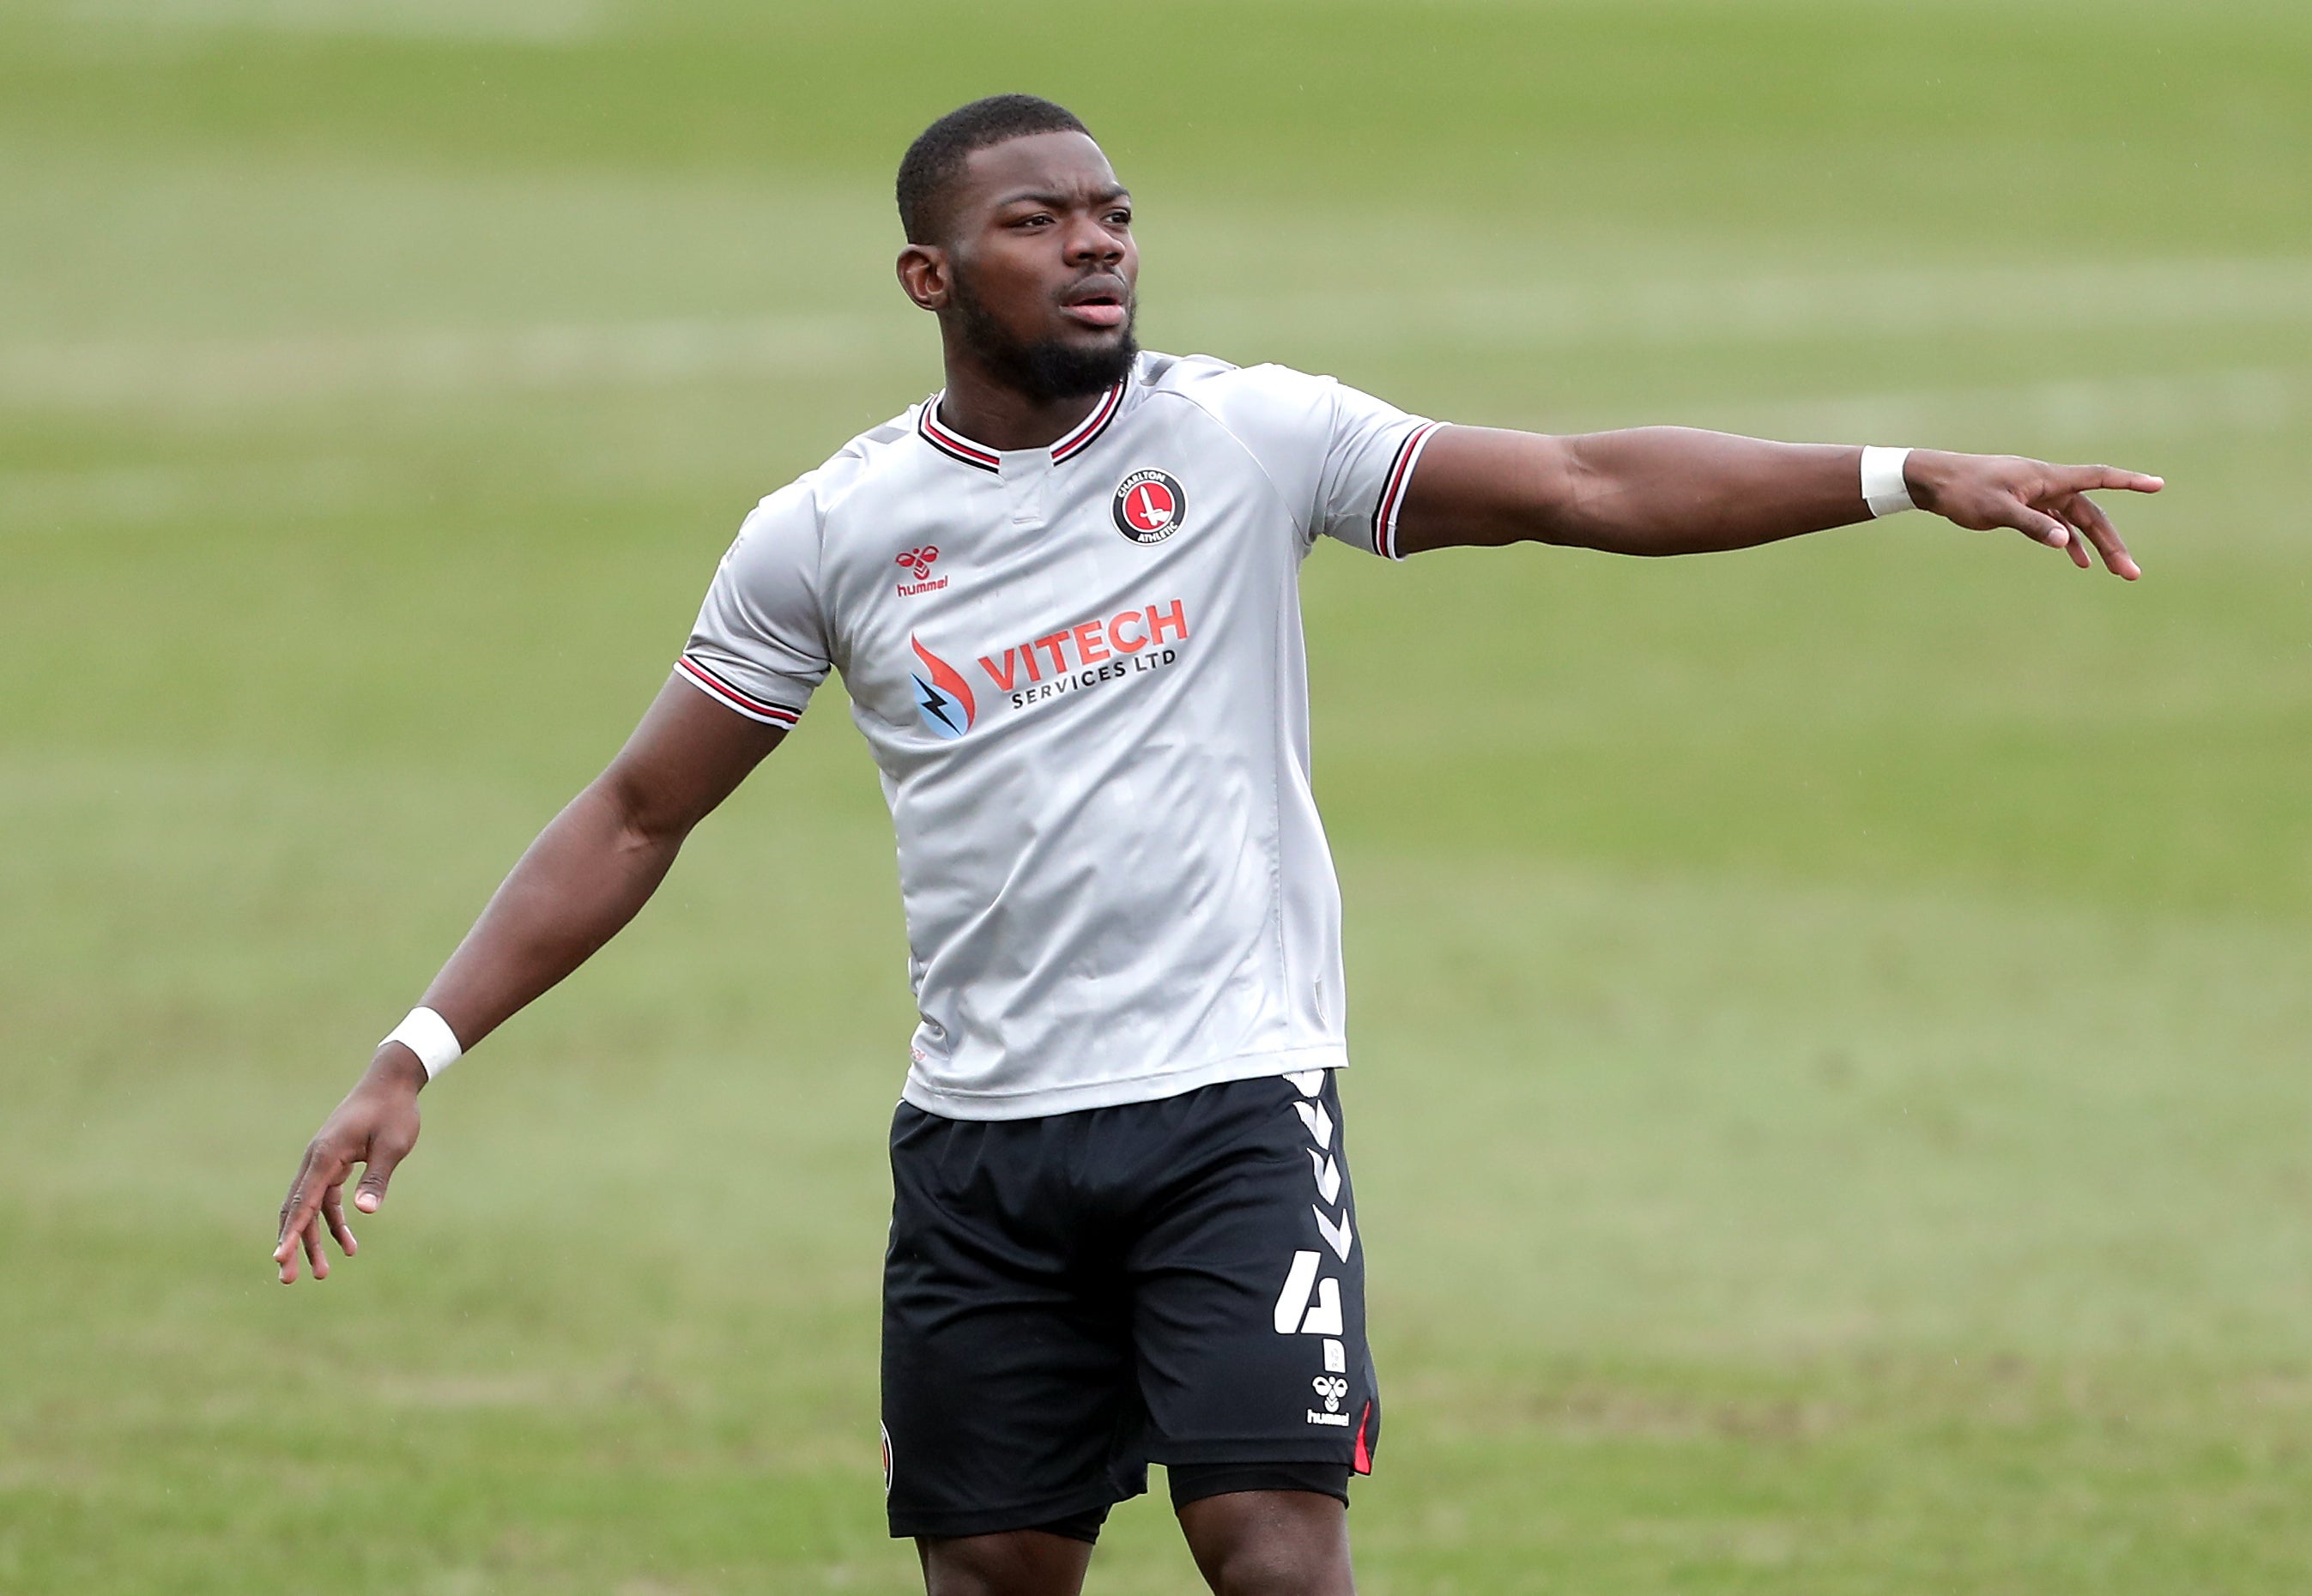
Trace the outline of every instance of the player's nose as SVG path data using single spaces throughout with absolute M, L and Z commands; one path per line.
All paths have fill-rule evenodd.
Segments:
M 1066 241 L 1066 257 L 1071 265 L 1095 263 L 1113 265 L 1122 259 L 1127 247 L 1124 239 L 1094 218 L 1082 217 L 1073 226 Z

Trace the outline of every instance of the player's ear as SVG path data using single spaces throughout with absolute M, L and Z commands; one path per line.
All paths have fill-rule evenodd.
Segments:
M 936 312 L 946 308 L 950 301 L 951 283 L 947 251 L 935 245 L 910 244 L 900 252 L 897 261 L 897 273 L 903 290 L 919 308 Z

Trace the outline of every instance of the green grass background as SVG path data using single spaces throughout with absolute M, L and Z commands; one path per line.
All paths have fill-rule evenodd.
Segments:
M 1026 86 L 1076 106 L 1139 192 L 1148 342 L 1327 370 L 1432 414 L 1568 431 L 1644 420 L 2110 459 L 2168 475 L 2165 497 L 2115 507 L 2149 574 L 2136 588 L 1916 517 L 1739 556 L 1651 564 L 1530 549 L 1380 564 L 1321 550 L 1307 570 L 1320 788 L 1346 882 L 1357 1067 L 1348 1086 L 1390 1433 L 1352 1517 L 1371 1592 L 2289 1592 L 2312 1584 L 2312 551 L 2301 503 L 2312 388 L 2312 13 L 2298 4 L 1712 3 L 623 4 L 603 0 L 11 0 L 0 34 L 0 1592 L 905 1592 L 915 1558 L 882 1535 L 872 1394 L 884 1129 L 909 1021 L 887 821 L 837 690 L 716 821 L 626 938 L 427 1095 L 427 1135 L 355 1262 L 318 1289 L 270 1283 L 273 1214 L 301 1145 L 536 827 L 602 763 L 658 685 L 723 543 L 752 499 L 935 385 L 932 330 L 893 290 L 888 175 L 913 131 L 965 97 Z M 1119 1512 L 1092 1574 L 1106 1592 L 1195 1588 L 1166 1513 L 1146 1501 Z

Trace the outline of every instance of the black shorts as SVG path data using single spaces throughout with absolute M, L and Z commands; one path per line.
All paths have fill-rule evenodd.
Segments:
M 1348 1472 L 1368 1473 L 1380 1428 L 1378 1396 L 1365 1337 L 1362 1248 L 1356 1243 L 1338 1097 L 1330 1071 L 1220 1084 L 1163 1100 L 1018 1121 L 950 1121 L 902 1103 L 892 1125 L 894 1210 L 886 1272 L 882 1363 L 884 1447 L 891 1534 L 942 1538 L 1037 1527 L 1084 1535 L 1112 1504 L 1144 1491 L 1149 1461 L 1171 1469 L 1176 1494 L 1315 1485 L 1344 1497 Z

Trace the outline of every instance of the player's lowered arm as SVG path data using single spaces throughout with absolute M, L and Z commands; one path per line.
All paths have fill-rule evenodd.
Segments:
M 739 716 L 679 680 L 669 680 L 617 759 L 542 831 L 492 897 L 481 916 L 426 990 L 423 1003 L 442 1016 L 468 1049 L 572 972 L 633 919 L 663 879 L 687 835 L 783 738 L 785 731 Z M 363 1077 L 311 1142 L 283 1207 L 275 1257 L 284 1284 L 296 1279 L 301 1250 L 318 1280 L 329 1273 L 321 1239 L 324 1225 L 349 1257 L 357 1245 L 342 1209 L 342 1185 L 355 1163 L 366 1166 L 355 1201 L 363 1212 L 377 1211 L 394 1168 L 413 1147 L 419 1129 L 416 1097 L 427 1080 L 424 1065 L 399 1042 L 380 1045 Z
M 1447 546 L 1493 546 L 1534 541 L 1642 555 L 1695 554 L 1743 548 L 1871 519 L 1860 487 L 1860 447 L 1782 443 L 1691 429 L 1657 426 L 1568 437 L 1449 425 L 1430 437 L 1407 489 L 1397 545 L 1405 554 Z M 2106 515 L 2087 494 L 2097 488 L 2157 493 L 2161 479 L 2102 466 L 2060 466 L 2027 458 L 1913 449 L 1905 470 L 1914 502 L 1969 529 L 2010 528 L 2068 554 L 2080 569 L 2089 568 L 2091 545 L 2110 571 L 2131 580 L 2141 574 Z
M 574 971 L 633 919 L 661 882 L 687 836 L 783 739 L 785 731 L 741 717 L 679 680 L 670 679 L 610 765 L 542 831 L 489 901 L 477 921 L 426 990 L 423 1003 L 442 1016 L 467 1049 Z

